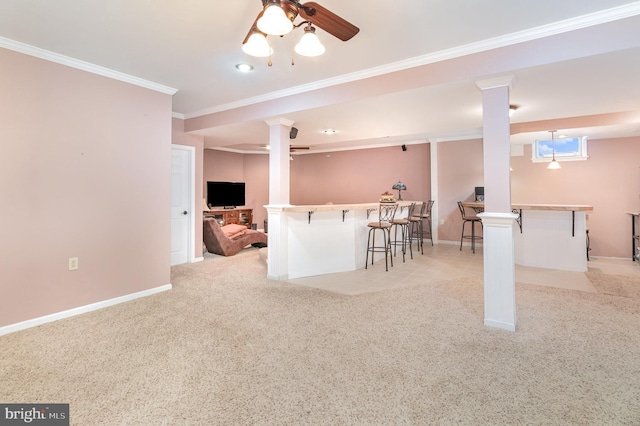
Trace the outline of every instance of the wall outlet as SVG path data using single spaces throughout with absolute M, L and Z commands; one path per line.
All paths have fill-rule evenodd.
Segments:
M 72 258 L 69 258 L 68 263 L 68 268 L 70 271 L 73 270 L 77 270 L 78 268 L 78 258 L 76 257 Z
M 440 220 L 440 225 L 444 225 L 445 224 L 445 220 L 443 219 Z

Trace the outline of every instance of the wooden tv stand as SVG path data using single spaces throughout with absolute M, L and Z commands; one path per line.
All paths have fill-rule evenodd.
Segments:
M 241 208 L 237 209 L 213 209 L 208 211 L 204 211 L 204 217 L 214 217 L 220 224 L 222 226 L 230 224 L 238 224 L 243 225 L 250 229 L 252 228 L 253 218 L 252 209 L 246 209 Z

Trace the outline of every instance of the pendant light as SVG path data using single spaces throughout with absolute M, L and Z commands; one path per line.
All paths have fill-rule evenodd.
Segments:
M 555 158 L 555 142 L 554 133 L 558 130 L 552 130 L 550 132 L 552 136 L 552 160 L 547 167 L 547 169 L 554 170 L 560 169 L 561 167 L 559 163 Z

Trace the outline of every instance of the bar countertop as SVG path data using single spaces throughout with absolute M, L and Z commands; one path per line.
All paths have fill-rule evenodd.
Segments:
M 354 210 L 377 210 L 379 206 L 379 201 L 374 203 L 362 203 L 340 204 L 305 205 L 295 205 L 282 207 L 282 211 L 287 212 L 302 212 L 331 211 Z M 406 201 L 402 200 L 397 202 L 400 207 L 409 206 L 414 201 Z
M 589 205 L 549 204 L 524 204 L 512 203 L 512 209 L 523 210 L 538 210 L 561 211 L 593 211 L 593 206 Z M 463 206 L 471 208 L 477 208 L 484 209 L 484 202 L 463 202 Z

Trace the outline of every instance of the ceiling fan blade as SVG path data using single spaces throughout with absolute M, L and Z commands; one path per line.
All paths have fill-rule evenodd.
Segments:
M 299 11 L 300 16 L 306 20 L 310 20 L 313 24 L 343 41 L 349 40 L 359 32 L 359 28 L 352 24 L 320 5 L 314 2 L 308 2 L 303 4 Z

